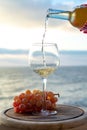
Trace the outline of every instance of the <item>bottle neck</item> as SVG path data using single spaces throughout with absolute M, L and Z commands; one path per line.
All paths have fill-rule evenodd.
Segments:
M 47 16 L 45 17 L 50 18 L 61 19 L 65 20 L 69 20 L 70 14 L 70 12 L 69 11 L 59 10 L 52 9 L 48 9 L 47 14 Z

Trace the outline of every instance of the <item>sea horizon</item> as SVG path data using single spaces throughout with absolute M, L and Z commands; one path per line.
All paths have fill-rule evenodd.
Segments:
M 0 66 L 28 66 L 28 58 L 29 50 L 25 49 L 12 49 L 0 48 Z M 59 50 L 60 64 L 60 66 L 87 66 L 87 51 L 85 50 Z

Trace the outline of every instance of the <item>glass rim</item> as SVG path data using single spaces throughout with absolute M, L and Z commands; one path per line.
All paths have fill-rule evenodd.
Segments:
M 49 45 L 49 46 L 53 45 L 57 45 L 57 43 L 53 43 L 49 42 L 51 43 L 33 43 L 31 44 L 32 46 L 37 45 L 43 45 L 44 46 Z

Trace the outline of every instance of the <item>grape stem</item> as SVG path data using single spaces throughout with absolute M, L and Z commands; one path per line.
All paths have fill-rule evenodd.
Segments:
M 56 96 L 60 97 L 60 95 L 61 94 L 57 93 L 53 95 L 58 95 Z

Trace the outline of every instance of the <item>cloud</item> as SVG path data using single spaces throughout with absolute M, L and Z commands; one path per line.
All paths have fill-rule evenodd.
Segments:
M 28 50 L 24 50 L 18 49 L 14 50 L 10 49 L 0 48 L 0 54 L 8 54 L 15 55 L 28 54 Z
M 0 66 L 28 66 L 28 51 L 26 50 L 16 50 L 4 49 L 0 49 Z M 80 65 L 78 66 L 82 65 L 85 66 L 83 65 L 87 65 L 87 51 L 60 51 L 60 65 L 63 66 L 76 66 Z
M 22 54 L 20 55 L 19 55 L 15 54 L 17 55 L 4 54 L 5 55 L 0 55 L 0 66 L 28 66 L 28 59 L 27 55 Z
M 32 24 L 32 26 L 36 26 L 40 24 L 41 20 L 44 19 L 45 16 L 43 15 L 47 12 L 45 12 L 50 5 L 51 1 L 50 3 L 50 0 L 46 1 L 32 0 L 33 1 L 25 0 L 11 0 L 13 1 L 7 0 L 1 0 L 0 3 L 2 11 L 1 10 L 3 21 L 7 21 L 5 22 L 12 24 L 10 23 L 17 24 L 22 26 L 26 26 L 26 25 L 30 27 Z
M 87 66 L 87 51 L 66 51 L 64 52 L 65 51 L 61 52 L 60 57 L 60 65 L 63 66 Z
M 61 0 L 63 1 L 59 0 L 31 0 L 33 1 L 27 0 L 0 0 L 0 3 L 2 11 L 1 10 L 2 14 L 2 17 L 3 21 L 9 24 L 13 24 L 17 26 L 27 27 L 31 28 L 29 27 L 38 27 L 36 26 L 40 27 L 43 26 L 45 19 L 48 7 L 49 8 L 51 8 L 63 10 L 73 10 L 75 6 L 79 5 L 83 3 L 86 3 L 87 1 L 87 0 L 83 0 L 82 2 L 82 0 L 78 1 L 74 0 L 70 1 L 71 0 Z M 54 26 L 62 25 L 62 23 L 65 24 L 63 21 L 61 24 L 61 22 L 57 20 L 57 22 L 53 22 L 53 23 L 49 25 Z
M 28 50 L 16 49 L 14 50 L 10 49 L 0 48 L 0 66 L 28 66 Z
M 0 21 L 5 22 L 9 24 L 15 24 L 15 25 L 28 27 L 32 26 L 36 27 L 34 26 L 39 26 L 44 23 L 45 18 L 47 9 L 50 8 L 59 9 L 63 9 L 68 10 L 73 8 L 76 4 L 77 3 L 81 3 L 77 1 L 74 0 L 72 1 L 67 0 L 69 1 L 63 0 L 64 1 L 58 0 L 60 1 L 56 0 L 31 0 L 33 1 L 27 0 L 0 0 L 0 11 L 1 9 L 0 13 L 2 17 L 0 20 Z M 85 0 L 83 0 L 84 3 Z
M 69 0 L 29 0 L 0 0 L 0 42 L 0 47 L 3 48 L 26 48 L 30 46 L 28 45 L 34 42 L 41 41 L 44 29 L 45 19 L 47 11 L 48 8 L 61 9 L 68 10 L 72 10 L 74 6 L 79 5 L 83 2 L 85 3 L 87 0 L 79 0 L 81 1 L 73 0 L 71 1 Z M 83 33 L 79 34 L 80 31 L 73 27 L 68 21 L 52 19 L 49 19 L 48 21 L 49 23 L 47 32 L 52 31 L 52 35 L 48 34 L 49 39 L 47 40 L 51 41 L 51 39 L 52 39 L 57 42 L 57 40 L 61 42 L 60 44 L 61 44 L 62 48 L 68 49 L 67 48 L 77 49 L 77 47 L 81 49 L 87 48 L 87 40 L 86 36 L 83 36 L 82 34 Z M 79 43 L 79 46 L 76 46 L 77 43 Z M 63 46 L 62 47 L 62 42 L 64 42 Z M 75 36 L 76 32 L 78 35 Z M 79 37 L 81 36 L 82 35 L 82 36 L 84 37 Z M 75 38 L 75 43 L 74 41 Z M 78 40 L 81 39 L 83 40 Z M 81 43 L 81 48 L 80 46 Z M 54 33 L 53 31 L 54 29 Z M 82 44 L 83 42 L 83 46 Z M 15 28 L 12 28 L 13 27 Z

